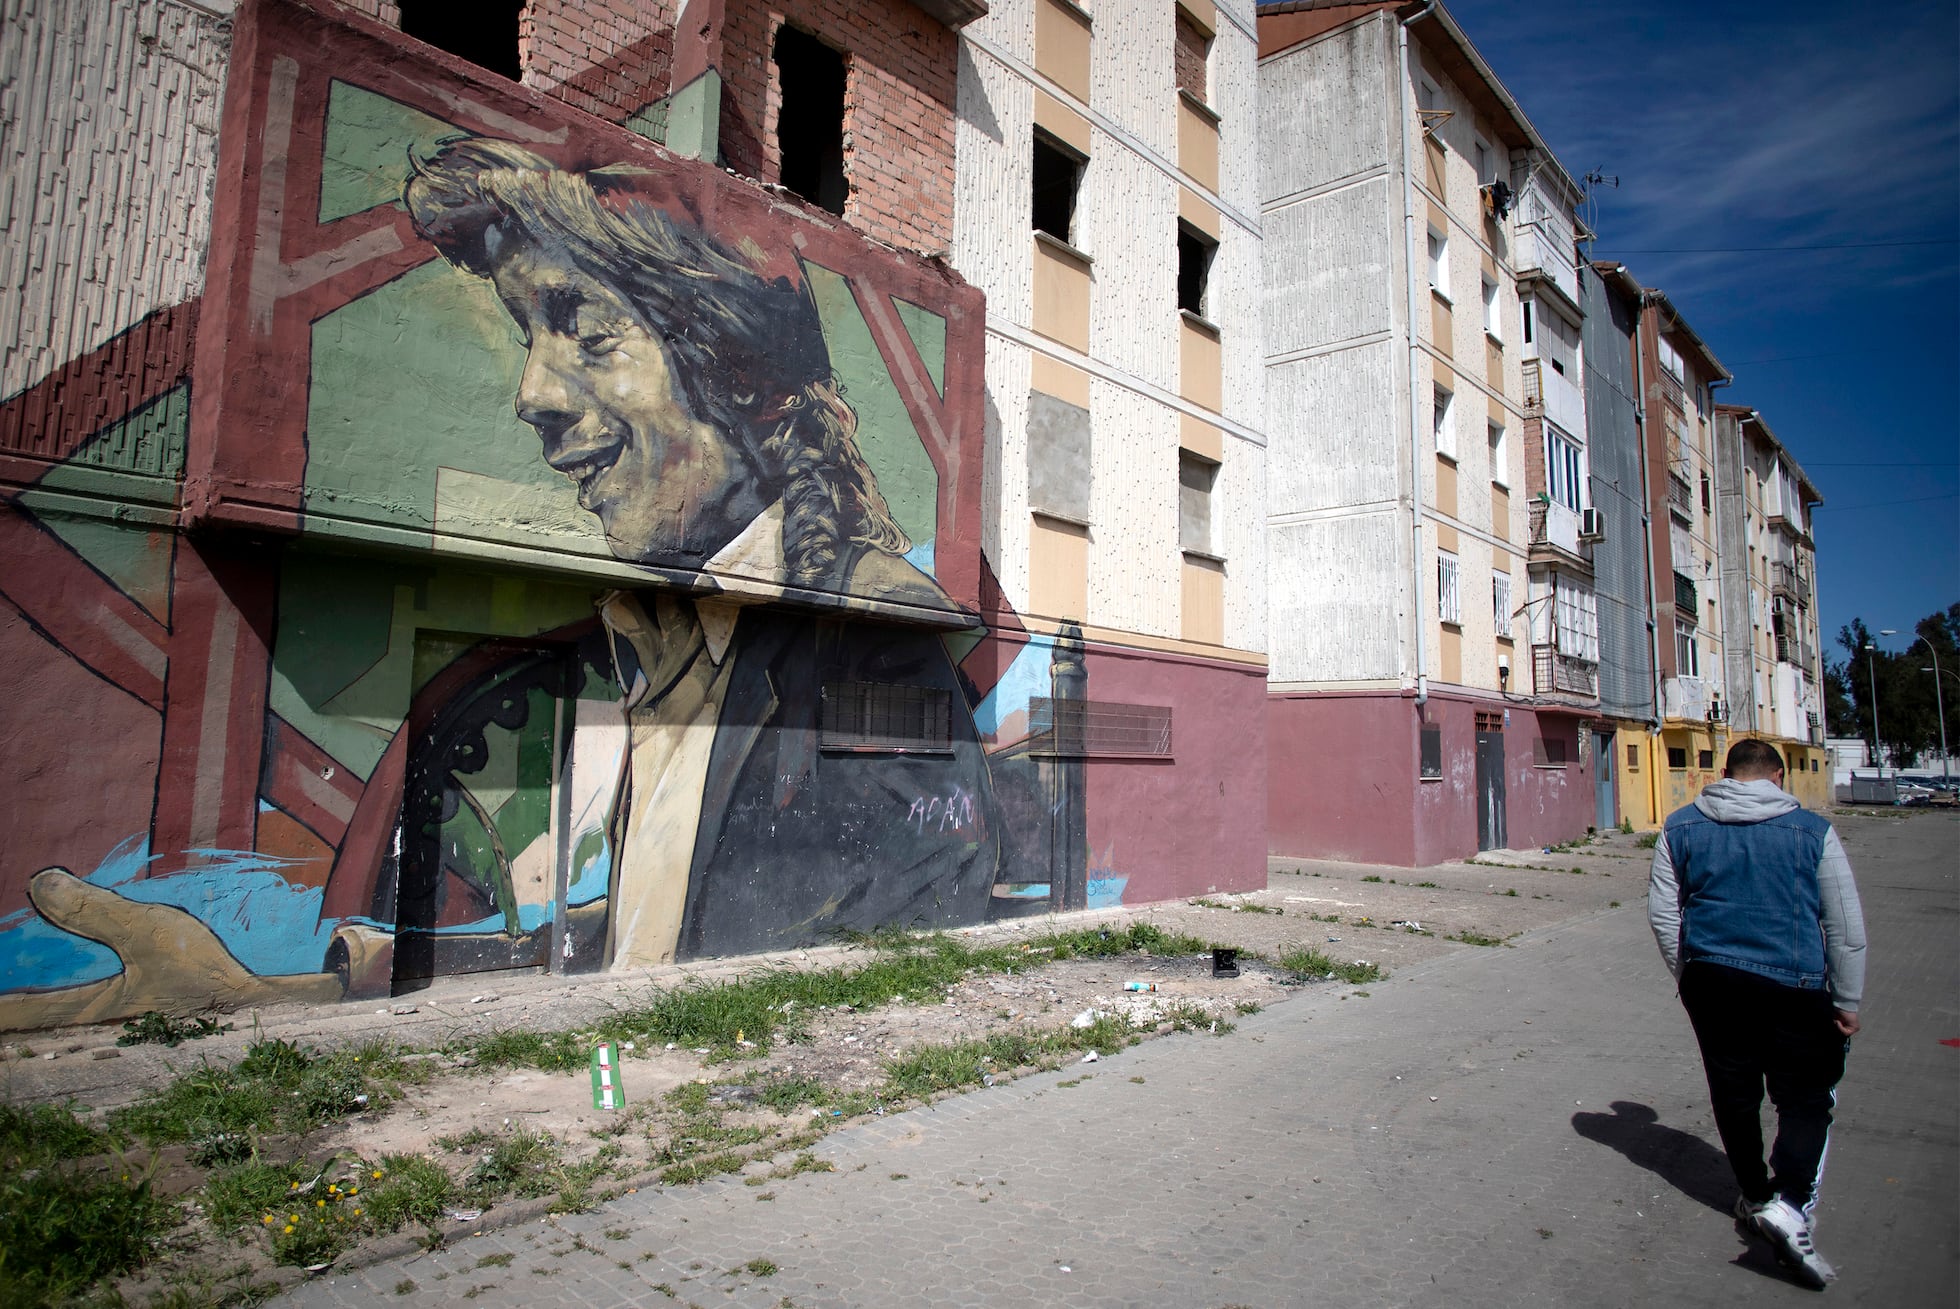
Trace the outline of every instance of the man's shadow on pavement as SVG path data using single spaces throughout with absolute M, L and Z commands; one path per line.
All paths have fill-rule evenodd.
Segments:
M 1725 1154 L 1699 1137 L 1660 1123 L 1657 1112 L 1645 1104 L 1614 1100 L 1611 1113 L 1575 1113 L 1570 1120 L 1577 1134 L 1616 1150 L 1632 1162 L 1653 1173 L 1685 1195 L 1732 1219 L 1737 1187 Z M 1758 1234 L 1745 1234 L 1741 1223 L 1735 1225 L 1746 1246 L 1733 1263 L 1784 1282 L 1796 1280 Z
M 1616 1150 L 1632 1162 L 1658 1175 L 1675 1189 L 1721 1213 L 1730 1214 L 1737 1188 L 1724 1152 L 1695 1135 L 1659 1123 L 1657 1111 L 1646 1105 L 1627 1101 L 1613 1101 L 1611 1114 L 1582 1112 L 1572 1115 L 1572 1127 L 1582 1136 Z

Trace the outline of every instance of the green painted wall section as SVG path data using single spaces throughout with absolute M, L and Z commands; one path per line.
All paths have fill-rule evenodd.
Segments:
M 399 203 L 408 172 L 408 157 L 427 158 L 442 138 L 457 134 L 458 128 L 390 99 L 337 80 L 330 87 L 322 167 L 319 221 L 328 222 L 386 203 Z
M 517 419 L 513 406 L 526 354 L 514 327 L 488 283 L 434 260 L 314 323 L 305 504 L 313 531 L 329 525 L 338 534 L 359 537 L 363 518 L 465 538 L 545 546 L 581 555 L 610 558 L 596 519 L 578 507 L 574 485 L 543 462 L 537 433 Z
M 405 718 L 413 692 L 481 636 L 530 637 L 594 616 L 598 591 L 521 576 L 498 576 L 452 569 L 410 569 L 341 557 L 293 553 L 282 564 L 278 624 L 270 686 L 270 708 L 365 780 Z M 453 634 L 451 649 L 429 644 L 430 634 Z
M 16 502 L 92 567 L 153 616 L 167 623 L 169 615 L 174 533 L 120 523 L 88 513 L 74 513 L 77 500 L 31 488 L 20 493 Z
M 819 265 L 805 262 L 804 269 L 822 322 L 834 372 L 842 383 L 844 397 L 856 412 L 859 422 L 857 441 L 896 520 L 912 538 L 916 548 L 930 546 L 936 534 L 937 475 L 907 413 L 845 278 Z
M 895 299 L 895 304 L 901 320 L 926 366 L 935 388 L 943 399 L 944 391 L 946 320 L 934 312 L 901 299 Z

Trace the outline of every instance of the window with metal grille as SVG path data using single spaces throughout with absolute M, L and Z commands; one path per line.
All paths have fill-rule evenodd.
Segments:
M 1101 701 L 1033 697 L 1030 701 L 1030 730 L 1032 753 L 1074 757 L 1099 756 L 1169 757 L 1172 753 L 1172 708 Z
M 1681 770 L 1687 768 L 1687 753 L 1684 747 L 1668 746 L 1667 751 L 1667 760 L 1669 769 Z
M 869 682 L 831 682 L 823 685 L 820 747 L 827 749 L 898 753 L 951 753 L 951 697 L 948 691 L 933 688 Z
M 1459 562 L 1456 556 L 1448 552 L 1438 551 L 1438 612 L 1440 621 L 1445 624 L 1461 625 L 1462 614 L 1459 590 Z
M 1697 768 L 1707 770 L 1714 768 L 1715 759 L 1714 750 L 1698 750 L 1697 755 Z
M 1475 730 L 1480 733 L 1491 732 L 1501 732 L 1503 728 L 1503 717 L 1501 713 L 1496 711 L 1476 711 L 1475 718 Z
M 1626 767 L 1631 771 L 1639 771 L 1640 760 L 1639 753 L 1639 747 L 1635 744 L 1627 744 L 1626 749 Z
M 1534 741 L 1534 766 L 1542 768 L 1565 768 L 1568 762 L 1567 742 L 1562 738 L 1539 736 Z

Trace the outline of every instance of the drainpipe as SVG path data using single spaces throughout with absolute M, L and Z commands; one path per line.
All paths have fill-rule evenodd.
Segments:
M 1714 442 L 1710 467 L 1710 484 L 1711 504 L 1715 509 L 1712 542 L 1716 557 L 1716 578 L 1718 587 L 1724 587 L 1722 568 L 1724 560 L 1719 509 L 1722 491 L 1719 425 L 1716 420 L 1714 389 L 1729 386 L 1733 379 L 1714 378 L 1708 382 L 1709 412 L 1707 416 Z M 1725 602 L 1716 608 L 1722 619 L 1722 639 L 1721 656 L 1716 663 L 1722 674 L 1725 738 L 1732 736 L 1735 704 L 1732 688 L 1728 687 L 1726 654 L 1728 645 L 1726 592 L 1724 588 Z M 1750 690 L 1752 729 L 1754 717 L 1753 675 Z M 1714 745 L 1714 723 L 1709 728 L 1710 742 Z M 1737 440 L 1741 443 L 1742 437 L 1738 423 Z
M 1435 10 L 1433 0 L 1398 22 L 1398 93 L 1402 152 L 1407 322 L 1407 391 L 1410 431 L 1411 523 L 1413 622 L 1417 707 L 1426 704 L 1424 574 L 1421 486 L 1422 458 L 1422 434 L 1417 389 L 1420 350 L 1417 327 L 1418 299 L 1415 192 L 1413 177 L 1415 148 L 1410 128 L 1410 100 L 1412 93 L 1409 27 Z
M 1635 414 L 1640 436 L 1639 465 L 1641 480 L 1646 572 L 1650 603 L 1646 617 L 1650 641 L 1652 712 L 1650 719 L 1650 747 L 1647 774 L 1649 797 L 1648 811 L 1655 819 L 1661 819 L 1659 790 L 1661 727 L 1663 714 L 1657 616 L 1658 590 L 1654 556 L 1653 523 L 1645 398 L 1645 357 L 1643 335 L 1645 313 L 1652 301 L 1644 288 L 1638 300 L 1634 338 L 1635 392 Z M 1617 271 L 1625 273 L 1624 265 L 1619 265 Z

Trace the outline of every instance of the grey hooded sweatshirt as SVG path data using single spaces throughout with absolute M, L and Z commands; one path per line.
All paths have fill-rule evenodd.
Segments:
M 1834 828 L 1827 832 L 1817 871 L 1828 986 L 1835 1009 L 1855 1014 L 1862 999 L 1866 943 L 1861 907 L 1851 869 Z M 1758 822 L 1801 808 L 1799 801 L 1767 778 L 1742 781 L 1724 778 L 1705 788 L 1694 803 L 1703 815 L 1717 822 L 1733 824 Z M 1668 849 L 1665 828 L 1656 841 L 1650 877 L 1649 906 L 1650 925 L 1670 972 L 1678 979 L 1683 966 L 1681 946 L 1683 892 Z

